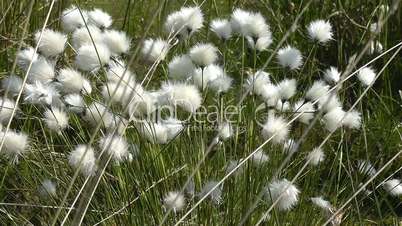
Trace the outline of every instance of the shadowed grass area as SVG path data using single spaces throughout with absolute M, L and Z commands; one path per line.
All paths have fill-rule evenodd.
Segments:
M 238 160 L 246 157 L 264 142 L 259 123 L 265 121 L 268 112 L 256 113 L 257 106 L 265 104 L 259 98 L 249 95 L 241 105 L 241 114 L 235 116 L 234 127 L 238 129 L 233 137 L 216 146 L 211 153 L 206 153 L 207 147 L 216 134 L 212 124 L 199 124 L 192 119 L 181 134 L 167 144 L 154 144 L 141 137 L 133 123 L 128 126 L 125 136 L 130 145 L 129 149 L 134 155 L 133 161 L 109 164 L 89 205 L 82 225 L 93 225 L 107 218 L 101 225 L 157 225 L 164 221 L 167 210 L 163 205 L 163 200 L 168 191 L 180 191 L 199 162 L 206 157 L 193 177 L 194 188 L 197 193 L 208 180 L 219 181 L 228 173 L 227 167 L 231 160 Z M 188 52 L 189 48 L 199 42 L 210 42 L 217 46 L 220 53 L 219 62 L 233 79 L 233 86 L 227 93 L 220 95 L 210 94 L 205 97 L 205 104 L 222 107 L 237 104 L 243 94 L 242 79 L 260 69 L 273 54 L 276 46 L 292 25 L 308 1 L 220 0 L 190 1 L 160 0 L 72 1 L 58 0 L 53 7 L 48 25 L 52 29 L 61 30 L 60 13 L 73 3 L 84 9 L 101 8 L 112 16 L 114 29 L 125 31 L 132 39 L 131 51 L 123 57 L 127 62 L 137 48 L 142 47 L 142 37 L 167 38 L 164 28 L 165 17 L 182 7 L 200 4 L 204 15 L 204 27 L 193 36 L 173 48 L 143 85 L 148 90 L 157 90 L 168 77 L 168 63 L 174 56 Z M 299 202 L 291 211 L 283 212 L 273 209 L 263 224 L 270 225 L 322 225 L 329 216 L 311 203 L 310 197 L 322 196 L 332 204 L 335 212 L 371 177 L 358 172 L 358 160 L 370 161 L 375 168 L 379 169 L 401 150 L 401 98 L 398 92 L 402 87 L 401 71 L 402 67 L 400 52 L 385 69 L 374 85 L 357 105 L 355 109 L 362 113 L 362 124 L 359 130 L 338 129 L 324 145 L 325 160 L 316 167 L 308 166 L 294 184 L 300 189 Z M 14 165 L 5 157 L 0 157 L 0 225 L 29 224 L 50 225 L 58 209 L 63 208 L 55 224 L 60 225 L 86 179 L 80 175 L 73 184 L 64 205 L 60 206 L 76 171 L 68 163 L 68 155 L 76 145 L 89 142 L 93 129 L 84 122 L 81 115 L 70 114 L 70 127 L 60 135 L 49 131 L 43 123 L 41 108 L 21 102 L 20 110 L 10 126 L 30 135 L 30 151 Z M 312 2 L 301 18 L 299 24 L 282 46 L 291 45 L 302 51 L 304 63 L 300 70 L 292 71 L 281 68 L 274 57 L 264 70 L 270 73 L 271 80 L 277 82 L 285 78 L 295 78 L 298 82 L 298 91 L 291 102 L 301 99 L 314 81 L 321 78 L 325 69 L 335 65 L 340 71 L 345 70 L 351 57 L 361 51 L 370 38 L 370 24 L 379 21 L 380 6 L 391 3 L 379 0 L 345 0 L 331 1 L 317 0 Z M 242 222 L 246 225 L 255 225 L 271 206 L 269 199 L 259 194 L 274 177 L 291 179 L 299 173 L 309 152 L 321 143 L 328 133 L 319 121 L 312 129 L 300 148 L 280 172 L 276 172 L 286 157 L 282 145 L 267 144 L 261 150 L 269 156 L 269 161 L 259 165 L 246 163 L 237 174 L 224 181 L 222 188 L 222 201 L 219 206 L 207 198 L 184 220 L 184 225 L 236 225 Z M 33 1 L 32 15 L 28 17 L 31 0 L 8 0 L 0 2 L 0 80 L 10 74 L 21 39 L 23 47 L 34 46 L 33 35 L 42 27 L 51 1 Z M 361 193 L 341 212 L 343 225 L 398 225 L 402 212 L 400 196 L 391 196 L 380 186 L 385 179 L 402 177 L 400 170 L 402 157 L 398 158 L 369 184 L 366 191 Z M 270 26 L 274 42 L 267 51 L 257 54 L 237 35 L 224 43 L 209 30 L 209 22 L 215 18 L 229 18 L 235 7 L 261 12 Z M 376 39 L 386 50 L 401 42 L 402 27 L 401 20 L 402 14 L 400 6 L 386 23 Z M 308 38 L 305 27 L 316 18 L 330 21 L 334 29 L 334 39 L 326 45 L 318 45 Z M 344 109 L 350 109 L 365 89 L 354 76 L 344 83 L 338 93 Z M 183 211 L 169 214 L 163 224 L 174 225 L 201 197 L 186 195 L 186 205 Z M 138 55 L 129 67 L 136 75 L 137 83 L 142 81 L 151 67 Z M 103 72 L 90 78 L 94 91 L 85 101 L 102 100 L 100 89 L 106 78 Z M 42 197 L 37 193 L 42 181 L 49 178 L 57 184 L 56 196 Z M 291 126 L 290 138 L 298 140 L 307 129 L 307 125 L 295 121 Z M 378 73 L 391 58 L 394 51 L 385 55 L 371 65 Z M 60 59 L 73 66 L 74 53 L 70 47 Z M 366 54 L 353 70 L 354 72 L 379 54 Z M 76 213 L 74 208 L 65 223 L 70 226 Z M 122 112 L 122 106 L 111 105 L 113 112 Z M 101 131 L 95 137 L 94 147 L 105 131 Z M 24 77 L 24 72 L 17 67 L 14 74 Z M 283 115 L 288 121 L 294 116 L 291 112 Z M 28 26 L 26 38 L 22 36 L 26 22 Z M 255 202 L 255 209 L 245 218 Z

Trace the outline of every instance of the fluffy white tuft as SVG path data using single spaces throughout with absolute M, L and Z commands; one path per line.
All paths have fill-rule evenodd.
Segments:
M 283 152 L 286 154 L 292 154 L 299 150 L 298 149 L 297 142 L 293 139 L 288 139 L 285 143 L 284 141 L 283 148 Z
M 326 128 L 328 131 L 333 132 L 338 128 L 342 126 L 342 120 L 345 115 L 345 111 L 343 111 L 341 107 L 337 107 L 331 110 L 323 116 L 323 120 Z
M 195 67 L 191 59 L 188 55 L 178 55 L 180 56 L 176 56 L 168 63 L 169 77 L 171 78 L 179 80 L 184 80 L 188 79 L 191 75 L 195 68 Z
M 90 176 L 94 175 L 95 171 L 97 170 L 95 153 L 92 147 L 85 145 L 77 145 L 75 149 L 70 153 L 68 159 L 71 166 L 77 169 L 80 168 L 80 170 L 84 175 L 85 176 Z
M 22 155 L 28 151 L 28 137 L 25 133 L 21 132 L 20 133 L 10 130 L 6 133 L 5 131 L 0 131 L 0 140 L 1 142 L 4 138 L 4 143 L 2 148 L 1 148 L 0 152 L 4 154 L 9 158 L 13 160 L 13 162 L 17 162 L 18 161 L 18 157 Z
M 308 154 L 307 159 L 308 160 L 310 165 L 316 166 L 323 161 L 324 161 L 325 157 L 325 155 L 322 149 L 318 147 L 316 147 Z
M 323 44 L 333 39 L 332 25 L 327 21 L 321 20 L 314 20 L 316 21 L 312 21 L 308 26 L 307 29 L 309 36 L 312 40 L 315 40 Z
M 112 30 L 108 30 L 103 33 L 103 40 L 105 44 L 109 49 L 113 55 L 117 56 L 121 54 L 126 53 L 129 51 L 131 43 L 130 39 L 127 37 L 126 33 L 122 31 Z
M 260 150 L 256 152 L 252 155 L 251 160 L 251 161 L 254 165 L 258 165 L 257 166 L 265 163 L 269 161 L 269 159 L 268 155 L 267 155 L 262 151 L 264 150 Z
M 136 125 L 137 128 L 142 137 L 146 138 L 150 142 L 159 144 L 163 144 L 168 142 L 168 128 L 164 125 L 161 123 L 145 122 Z
M 328 94 L 329 89 L 329 85 L 327 85 L 324 81 L 320 80 L 318 80 L 313 83 L 313 84 L 308 90 L 305 96 L 306 96 L 306 100 L 307 99 L 314 102 L 316 100 L 322 97 L 323 96 Z
M 277 84 L 277 85 L 280 97 L 283 100 L 287 100 L 289 99 L 296 94 L 297 83 L 295 79 L 285 79 L 281 81 Z
M 48 83 L 54 80 L 55 76 L 54 66 L 50 62 L 43 58 L 41 58 L 33 62 L 33 63 L 30 71 L 28 77 L 29 81 L 32 82 L 39 81 L 43 83 Z
M 33 84 L 26 84 L 24 91 L 25 95 L 25 100 L 33 104 L 39 104 L 50 105 L 57 106 L 60 101 L 60 95 L 54 85 L 50 84 L 44 84 L 38 81 L 37 81 Z
M 330 202 L 324 199 L 324 198 L 320 196 L 318 197 L 312 197 L 311 200 L 313 203 L 313 204 L 322 209 L 326 211 L 331 211 L 333 208 Z
M 75 58 L 75 64 L 79 69 L 83 71 L 94 72 L 98 70 L 102 66 L 109 63 L 111 54 L 109 50 L 106 46 L 102 44 L 97 44 L 96 46 L 96 50 L 95 47 L 91 44 L 81 46 L 78 50 L 78 52 Z
M 212 21 L 211 22 L 210 29 L 220 38 L 224 40 L 227 40 L 231 38 L 232 34 L 232 30 L 230 22 L 226 19 L 216 19 Z
M 160 38 L 156 39 L 148 38 L 150 39 L 145 40 L 143 44 L 142 50 L 142 54 L 145 60 L 149 61 L 149 62 L 153 63 L 157 61 L 163 61 L 165 58 L 169 50 L 170 46 L 168 42 L 161 39 Z
M 1 85 L 2 89 L 6 92 L 11 96 L 14 96 L 18 94 L 22 88 L 22 84 L 23 82 L 21 78 L 15 75 L 10 75 L 2 80 L 2 84 Z
M 233 11 L 230 21 L 231 25 L 231 26 L 234 32 L 236 32 L 244 36 L 248 36 L 249 35 L 249 31 L 248 27 L 251 20 L 252 15 L 253 14 L 249 12 L 238 8 Z
M 213 82 L 219 78 L 223 78 L 227 77 L 227 76 L 224 70 L 221 66 L 213 64 L 210 64 L 203 69 L 199 68 L 195 69 L 192 75 L 192 78 L 194 82 L 199 88 L 204 89 L 210 86 Z
M 88 22 L 102 29 L 110 27 L 112 23 L 112 19 L 110 15 L 100 9 L 95 8 L 94 10 L 88 12 Z
M 129 152 L 128 151 L 128 145 L 126 140 L 122 137 L 118 135 L 108 134 L 100 139 L 99 144 L 99 146 L 101 150 L 101 152 L 106 151 L 116 162 L 120 162 L 124 160 L 128 157 Z
M 272 136 L 272 141 L 277 144 L 282 143 L 287 139 L 289 131 L 289 125 L 288 127 L 286 120 L 281 117 L 277 117 L 270 113 L 266 122 L 263 126 L 262 132 L 262 136 L 266 139 L 270 139 Z
M 47 57 L 53 57 L 58 55 L 62 53 L 63 52 L 67 41 L 67 37 L 66 35 L 59 32 L 54 31 L 50 29 L 45 29 L 42 34 L 42 37 L 39 43 L 39 39 L 41 34 L 41 31 L 36 32 L 35 35 L 35 41 L 38 46 L 38 51 L 39 49 L 40 53 Z
M 195 64 L 201 67 L 204 67 L 214 63 L 217 59 L 218 55 L 217 54 L 218 49 L 213 45 L 208 43 L 204 44 L 205 43 L 199 43 L 201 44 L 197 44 L 190 49 L 189 54 L 190 57 Z
M 293 47 L 289 46 L 286 46 L 286 47 L 279 49 L 277 56 L 279 63 L 282 67 L 287 67 L 291 70 L 299 69 L 303 62 L 303 58 L 301 52 L 297 49 Z
M 337 83 L 339 81 L 341 73 L 339 72 L 337 68 L 331 66 L 330 68 L 325 70 L 324 74 L 324 78 L 327 82 L 332 83 Z
M 356 129 L 360 128 L 361 124 L 361 116 L 360 112 L 356 111 L 357 110 L 354 110 L 347 112 L 343 120 L 343 125 L 351 129 Z
M 61 17 L 61 24 L 64 31 L 69 33 L 74 31 L 78 28 L 85 26 L 85 20 L 86 22 L 88 18 L 87 16 L 87 12 L 83 10 L 81 10 L 81 14 L 77 6 L 73 5 L 68 8 L 64 10 L 63 11 Z
M 183 7 L 178 11 L 174 12 L 167 17 L 165 24 L 165 28 L 166 32 L 170 35 L 178 35 L 182 38 L 186 38 L 203 27 L 203 14 L 201 10 L 198 6 L 193 7 Z
M 360 69 L 357 76 L 360 81 L 364 86 L 368 86 L 370 85 L 374 82 L 376 75 L 375 71 L 372 68 L 368 67 L 363 67 L 365 68 Z
M 170 83 L 168 82 L 163 84 L 161 88 L 161 92 L 164 97 L 169 104 L 173 106 L 180 106 L 185 110 L 189 112 L 195 112 L 201 105 L 201 101 L 202 101 L 200 92 L 198 90 L 194 85 L 190 85 L 185 83 Z
M 172 192 L 169 192 L 164 196 L 163 201 L 165 208 L 170 209 L 171 209 L 175 212 L 177 212 L 183 209 L 184 208 L 186 203 L 184 195 L 180 193 L 175 191 L 170 191 Z
M 81 46 L 86 45 L 97 45 L 102 43 L 103 41 L 103 36 L 101 31 L 98 27 L 91 25 L 86 26 L 88 27 L 85 26 L 75 30 L 73 34 L 72 35 L 72 44 L 75 49 L 78 50 Z
M 280 95 L 279 88 L 275 85 L 271 83 L 263 86 L 263 89 L 261 95 L 264 100 L 269 107 L 271 107 L 276 106 L 280 98 Z
M 233 136 L 233 128 L 231 123 L 227 122 L 223 122 L 218 125 L 218 136 L 219 136 L 221 140 L 225 140 Z
M 52 109 L 47 109 L 44 114 L 44 120 L 47 127 L 51 130 L 59 133 L 66 128 L 67 128 L 69 119 L 67 114 L 62 110 L 57 108 L 50 108 Z
M 35 62 L 39 57 L 40 56 L 36 53 L 34 48 L 30 47 L 19 50 L 17 53 L 16 58 L 17 65 L 23 70 L 26 71 L 31 61 Z
M 64 68 L 59 71 L 59 75 L 57 77 L 57 81 L 60 82 L 62 86 L 62 90 L 66 93 L 77 93 L 81 92 L 82 89 L 83 91 L 83 85 L 84 79 L 80 72 L 77 71 L 71 68 Z
M 39 189 L 39 192 L 40 196 L 44 197 L 49 196 L 56 196 L 57 189 L 56 188 L 56 184 L 52 181 L 48 179 L 44 179 L 46 180 L 42 181 L 41 185 Z
M 85 109 L 85 103 L 81 95 L 76 93 L 72 93 L 74 94 L 69 94 L 65 96 L 64 97 L 64 101 L 66 104 L 69 111 L 76 113 L 82 113 Z
M 14 107 L 15 108 L 18 110 L 18 105 L 17 107 L 15 101 L 12 100 L 5 97 L 0 97 L 0 122 L 4 124 L 7 124 L 11 118 Z
M 289 210 L 296 205 L 298 201 L 298 197 L 300 192 L 296 186 L 286 179 L 281 179 L 283 180 L 276 180 L 270 183 L 267 189 L 267 195 L 272 202 L 279 200 L 277 203 L 276 208 L 281 211 L 285 211 Z

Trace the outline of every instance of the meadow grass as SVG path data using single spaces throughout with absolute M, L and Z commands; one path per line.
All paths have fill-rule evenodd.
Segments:
M 167 64 L 176 55 L 187 52 L 190 47 L 199 42 L 213 42 L 220 50 L 220 62 L 224 63 L 226 72 L 234 79 L 234 85 L 228 92 L 219 96 L 212 94 L 206 95 L 204 103 L 216 106 L 240 105 L 243 114 L 234 115 L 234 136 L 218 145 L 211 145 L 216 133 L 211 124 L 200 124 L 190 121 L 183 132 L 167 144 L 154 144 L 141 137 L 134 125 L 128 125 L 125 135 L 133 154 L 138 149 L 133 161 L 107 165 L 83 217 L 83 225 L 174 225 L 197 204 L 195 209 L 180 222 L 185 225 L 254 225 L 260 222 L 267 225 L 321 225 L 327 221 L 329 216 L 311 203 L 310 197 L 322 196 L 334 206 L 334 212 L 348 202 L 338 216 L 342 216 L 342 225 L 398 225 L 402 213 L 400 196 L 392 196 L 381 187 L 382 182 L 391 178 L 401 178 L 400 167 L 402 100 L 398 90 L 402 88 L 401 71 L 402 67 L 401 54 L 393 55 L 398 49 L 384 55 L 370 65 L 378 72 L 382 72 L 373 86 L 366 90 L 354 76 L 343 83 L 338 94 L 346 110 L 353 106 L 363 115 L 360 130 L 339 129 L 323 142 L 329 133 L 319 121 L 309 130 L 307 125 L 293 122 L 290 137 L 297 140 L 309 131 L 297 152 L 290 157 L 283 153 L 282 146 L 268 143 L 260 148 L 270 157 L 268 162 L 257 166 L 246 163 L 241 168 L 241 173 L 227 177 L 222 185 L 222 202 L 218 205 L 208 199 L 200 201 L 202 197 L 186 197 L 186 208 L 176 213 L 163 207 L 163 198 L 170 191 L 184 190 L 186 182 L 192 182 L 198 193 L 207 181 L 219 181 L 228 174 L 227 166 L 231 160 L 246 158 L 266 141 L 261 135 L 261 127 L 257 123 L 266 119 L 266 111 L 257 116 L 255 108 L 264 102 L 252 95 L 244 96 L 243 78 L 264 66 L 274 82 L 287 78 L 297 78 L 299 91 L 292 100 L 300 99 L 315 80 L 322 77 L 323 71 L 331 65 L 343 71 L 348 67 L 350 57 L 361 52 L 370 39 L 370 24 L 379 20 L 379 7 L 390 2 L 378 0 L 301 1 L 224 0 L 187 1 L 155 0 L 78 1 L 58 0 L 51 11 L 48 26 L 56 30 L 61 30 L 59 19 L 62 11 L 71 4 L 78 4 L 82 9 L 101 8 L 113 17 L 113 28 L 125 31 L 132 39 L 132 48 L 125 58 L 127 62 L 131 59 L 130 69 L 137 75 L 136 80 L 143 83 L 147 90 L 155 90 L 169 78 Z M 1 157 L 0 210 L 0 225 L 15 225 L 19 224 L 48 225 L 75 224 L 91 192 L 90 185 L 96 182 L 90 179 L 86 187 L 80 192 L 87 180 L 68 164 L 68 155 L 77 144 L 87 144 L 93 137 L 93 143 L 97 143 L 104 131 L 96 133 L 78 115 L 70 114 L 70 128 L 61 135 L 49 131 L 43 123 L 41 109 L 33 105 L 22 104 L 10 127 L 26 132 L 30 138 L 30 151 L 22 156 L 16 164 L 11 164 L 9 159 Z M 33 34 L 42 27 L 52 1 L 1 0 L 0 47 L 0 75 L 2 79 L 12 72 L 23 77 L 25 73 L 14 66 L 15 56 L 20 44 L 34 46 Z M 150 66 L 143 61 L 138 53 L 145 38 L 168 37 L 162 30 L 166 17 L 184 5 L 191 6 L 200 3 L 205 18 L 204 27 L 187 41 L 179 43 L 169 51 L 167 58 L 148 74 Z M 223 43 L 207 27 L 213 18 L 228 18 L 235 8 L 261 12 L 270 26 L 274 41 L 268 50 L 258 54 L 247 47 L 240 36 Z M 299 201 L 293 209 L 284 212 L 276 210 L 262 192 L 274 178 L 286 178 L 291 181 L 297 175 L 294 184 L 300 189 Z M 279 48 L 290 43 L 302 52 L 305 62 L 299 71 L 284 70 L 277 63 L 275 49 L 299 16 L 298 25 Z M 402 13 L 400 7 L 387 21 L 376 39 L 382 43 L 385 51 L 401 42 L 402 26 L 401 21 Z M 312 43 L 307 36 L 305 27 L 314 19 L 328 19 L 334 27 L 334 40 L 323 46 Z M 361 192 L 354 197 L 361 184 L 372 178 L 357 171 L 357 160 L 369 161 L 378 169 L 388 166 L 366 186 L 372 193 Z M 301 171 L 308 153 L 322 143 L 325 154 L 325 161 L 314 167 L 309 165 Z M 44 179 L 50 179 L 57 184 L 57 196 L 40 197 L 38 190 Z M 94 94 L 86 98 L 88 102 L 101 99 L 99 84 L 106 79 L 92 78 Z M 364 54 L 358 64 L 350 70 L 350 74 L 377 56 Z M 70 64 L 68 59 L 75 54 L 66 50 L 65 59 Z M 270 220 L 261 221 L 270 208 Z M 122 107 L 110 105 L 113 111 L 120 112 Z M 387 166 L 388 161 L 397 155 L 396 159 Z M 288 121 L 296 115 L 287 114 Z

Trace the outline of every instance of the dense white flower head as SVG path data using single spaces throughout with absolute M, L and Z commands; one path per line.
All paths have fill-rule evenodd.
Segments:
M 195 112 L 201 105 L 201 101 L 202 101 L 200 92 L 198 90 L 194 85 L 190 85 L 185 83 L 172 83 L 167 82 L 167 83 L 162 84 L 161 91 L 162 94 L 167 103 L 173 106 L 179 106 L 185 110 L 189 112 Z
M 96 163 L 96 159 L 95 155 L 94 150 L 92 147 L 85 145 L 77 145 L 75 149 L 70 153 L 68 159 L 71 166 L 77 169 L 80 167 L 80 171 L 82 172 L 84 176 L 93 176 L 97 168 Z
M 81 46 L 78 50 L 78 52 L 75 58 L 75 64 L 78 68 L 79 69 L 83 71 L 93 72 L 98 71 L 100 67 L 109 63 L 111 54 L 108 48 L 104 45 L 100 44 L 96 45 L 96 50 L 95 47 L 91 44 Z
M 201 10 L 198 6 L 193 7 L 183 7 L 178 11 L 174 12 L 167 17 L 165 24 L 165 28 L 166 32 L 170 35 L 178 35 L 182 38 L 186 38 L 203 27 L 203 14 Z
M 251 36 L 254 39 L 258 38 L 265 37 L 271 38 L 271 32 L 269 27 L 261 13 L 257 12 L 255 13 L 251 13 L 246 25 L 245 30 L 247 30 L 247 36 Z
M 110 15 L 100 9 L 95 8 L 94 10 L 90 11 L 87 12 L 88 16 L 88 22 L 102 29 L 110 27 L 112 23 L 112 19 Z
M 278 110 L 280 112 L 289 111 L 291 106 L 290 107 L 290 103 L 287 101 L 278 100 L 275 106 L 274 106 L 276 110 Z
M 231 26 L 234 32 L 236 32 L 244 36 L 248 36 L 249 34 L 249 32 L 248 27 L 251 20 L 252 15 L 253 14 L 249 12 L 238 8 L 233 11 L 230 21 L 231 25 Z
M 48 83 L 52 81 L 55 77 L 54 64 L 53 66 L 50 62 L 43 58 L 41 58 L 32 63 L 32 66 L 28 76 L 29 81 L 32 82 L 39 81 L 43 83 Z
M 9 99 L 5 97 L 0 97 L 0 123 L 7 124 L 11 118 L 12 114 L 14 108 L 18 109 L 18 105 L 17 107 L 16 104 L 14 100 Z
M 128 86 L 122 82 L 118 83 L 110 82 L 102 86 L 102 89 L 101 93 L 105 100 L 110 101 L 112 102 L 110 103 L 119 103 L 123 106 L 129 102 L 134 94 L 134 89 L 129 86 Z
M 168 63 L 169 77 L 171 78 L 179 80 L 187 80 L 191 75 L 195 68 L 195 67 L 191 59 L 188 55 L 178 55 L 180 56 L 176 56 Z
M 211 21 L 210 29 L 221 39 L 226 40 L 230 39 L 232 35 L 232 28 L 230 22 L 226 19 L 216 19 Z
M 280 96 L 279 88 L 275 85 L 271 83 L 269 84 L 264 85 L 261 95 L 267 105 L 270 107 L 276 106 L 281 97 Z
M 4 154 L 10 159 L 14 162 L 18 162 L 18 157 L 22 155 L 28 151 L 28 137 L 25 133 L 21 132 L 19 133 L 8 129 L 7 133 L 4 131 L 0 131 L 0 140 L 1 142 L 4 138 L 4 143 L 2 149 L 1 147 L 0 153 Z
M 41 185 L 38 190 L 41 197 L 52 196 L 56 196 L 57 189 L 56 188 L 56 184 L 52 181 L 48 179 L 46 179 L 42 181 Z
M 360 128 L 361 124 L 361 116 L 360 112 L 356 111 L 357 110 L 354 110 L 347 112 L 343 120 L 343 125 L 351 129 L 356 129 Z
M 66 128 L 67 128 L 68 124 L 69 117 L 68 116 L 64 111 L 58 108 L 50 108 L 52 109 L 47 109 L 44 113 L 44 121 L 46 125 L 49 129 L 58 133 L 59 133 Z
M 16 59 L 17 64 L 22 70 L 26 71 L 31 61 L 35 62 L 39 57 L 40 56 L 36 53 L 34 48 L 33 47 L 29 47 L 20 50 L 17 52 Z
M 113 116 L 111 112 L 103 105 L 99 103 L 95 102 L 94 102 L 85 109 L 85 111 L 84 120 L 88 122 L 93 126 L 97 126 L 98 123 L 102 123 L 103 126 L 107 128 L 112 125 Z
M 213 64 L 210 64 L 203 69 L 199 68 L 197 68 L 193 71 L 192 78 L 194 82 L 194 84 L 198 86 L 199 88 L 204 89 L 208 87 L 213 81 L 221 77 L 226 77 L 226 74 L 224 70 L 221 66 Z
M 289 210 L 296 205 L 298 201 L 298 197 L 300 192 L 296 186 L 286 179 L 281 179 L 283 180 L 276 180 L 270 183 L 267 189 L 267 195 L 269 199 L 273 202 L 277 200 L 279 200 L 276 205 L 275 207 L 279 210 L 281 211 L 285 211 Z
M 289 131 L 289 125 L 288 127 L 286 120 L 281 117 L 277 117 L 273 114 L 269 114 L 266 122 L 263 126 L 262 132 L 262 136 L 266 139 L 270 139 L 272 136 L 272 141 L 277 144 L 282 143 L 287 139 Z
M 311 101 L 314 101 L 322 97 L 323 96 L 328 94 L 330 86 L 325 83 L 325 82 L 321 80 L 318 80 L 313 83 L 313 84 L 308 90 L 305 96 L 307 97 L 305 98 Z
M 248 36 L 247 39 L 248 43 L 252 49 L 255 49 L 260 52 L 265 50 L 271 45 L 273 41 L 271 36 L 263 36 L 256 39 L 254 39 Z
M 333 35 L 332 26 L 328 21 L 320 20 L 315 20 L 310 23 L 307 28 L 308 34 L 311 39 L 323 44 L 333 39 Z
M 72 37 L 72 44 L 76 51 L 77 50 L 82 46 L 85 45 L 97 45 L 102 43 L 103 41 L 103 35 L 101 31 L 98 27 L 92 25 L 88 25 L 77 29 L 73 32 Z
M 368 86 L 372 84 L 374 82 L 376 75 L 375 71 L 370 67 L 365 67 L 361 69 L 360 69 L 357 76 L 360 81 L 361 82 L 363 86 Z
M 179 192 L 174 191 L 170 191 L 172 192 L 169 192 L 164 196 L 163 201 L 165 208 L 170 209 L 171 209 L 175 212 L 177 212 L 181 210 L 185 207 L 186 203 L 184 195 Z
M 38 81 L 37 81 L 33 84 L 26 84 L 24 91 L 25 95 L 25 100 L 33 104 L 54 105 L 58 105 L 60 100 L 60 95 L 59 93 L 53 84 L 44 84 Z
M 136 127 L 141 136 L 145 138 L 152 143 L 160 144 L 164 144 L 168 142 L 168 128 L 164 125 L 162 123 L 144 122 L 145 123 L 140 123 L 136 125 Z
M 233 136 L 233 128 L 231 123 L 229 122 L 223 122 L 218 125 L 218 135 L 221 140 L 225 140 Z
M 2 79 L 1 83 L 1 87 L 4 91 L 8 93 L 9 96 L 14 96 L 18 94 L 22 88 L 22 86 L 23 80 L 19 77 L 15 75 L 11 75 L 7 77 Z
M 128 148 L 128 144 L 126 140 L 122 137 L 118 135 L 108 134 L 100 139 L 99 144 L 99 146 L 101 150 L 101 152 L 106 151 L 106 153 L 112 157 L 114 161 L 119 162 L 123 161 L 127 158 L 129 153 Z
M 209 88 L 217 93 L 226 92 L 231 88 L 233 80 L 232 78 L 226 75 L 226 73 L 223 73 L 222 76 L 220 76 L 213 80 L 209 82 Z
M 150 38 L 146 40 L 145 40 L 143 44 L 142 50 L 142 54 L 145 60 L 149 61 L 149 62 L 153 63 L 157 61 L 163 61 L 165 58 L 169 50 L 170 46 L 168 42 L 159 38 L 155 39 Z
M 77 71 L 71 68 L 64 68 L 59 71 L 58 77 L 57 75 L 57 80 L 61 85 L 61 89 L 66 93 L 78 93 L 82 91 L 84 87 L 83 88 L 84 79 L 80 72 Z
M 296 94 L 297 83 L 295 79 L 285 79 L 281 81 L 277 84 L 277 85 L 280 97 L 283 100 L 287 100 L 289 99 Z
M 383 188 L 393 196 L 398 196 L 402 195 L 402 188 L 401 181 L 398 179 L 391 179 L 383 183 Z
M 316 166 L 320 163 L 325 160 L 325 155 L 322 149 L 318 147 L 316 147 L 308 154 L 307 159 L 308 160 L 310 165 Z
M 293 110 L 296 116 L 301 115 L 296 119 L 299 121 L 305 124 L 309 124 L 310 122 L 314 117 L 315 109 L 314 105 L 310 102 L 307 102 L 303 100 L 299 100 L 301 101 L 296 102 L 293 107 Z
M 36 32 L 35 35 L 35 41 L 38 46 L 38 49 L 40 53 L 47 57 L 53 57 L 58 55 L 63 52 L 67 41 L 67 37 L 66 35 L 59 32 L 54 31 L 50 29 L 45 29 L 42 34 L 42 37 L 39 43 L 39 39 L 41 34 L 41 31 Z
M 327 130 L 331 132 L 333 132 L 338 128 L 342 126 L 342 121 L 346 113 L 345 112 L 341 107 L 337 107 L 331 110 L 323 116 L 323 121 Z
M 258 95 L 262 95 L 267 87 L 267 85 L 271 83 L 270 78 L 270 74 L 264 71 L 260 70 L 257 71 L 257 72 L 249 76 L 246 81 L 245 85 L 244 85 L 247 90 L 250 90 L 250 93 Z
M 340 108 L 341 106 L 341 104 L 338 96 L 334 93 L 329 93 L 329 94 L 322 96 L 318 101 L 318 109 L 323 109 L 324 112 L 328 112 L 336 108 Z
M 77 6 L 73 5 L 70 6 L 70 7 L 64 10 L 63 11 L 61 17 L 61 25 L 64 31 L 68 33 L 72 32 L 78 28 L 85 26 L 85 22 L 88 19 L 87 12 L 83 10 L 81 10 L 81 14 Z
M 269 159 L 268 155 L 267 155 L 262 151 L 264 150 L 260 150 L 256 152 L 252 155 L 252 156 L 250 160 L 253 164 L 258 166 L 259 165 L 263 164 L 269 161 Z
M 322 209 L 325 211 L 331 211 L 333 208 L 330 202 L 326 200 L 321 196 L 317 197 L 312 197 L 311 200 L 313 204 Z
M 332 83 L 336 83 L 340 80 L 340 76 L 341 74 L 336 67 L 332 67 L 332 65 L 330 68 L 325 70 L 324 74 L 324 78 L 327 82 Z
M 221 186 L 217 186 L 213 191 L 212 189 L 219 183 L 216 181 L 208 181 L 202 188 L 198 195 L 198 197 L 202 198 L 203 197 L 207 195 L 208 192 L 210 194 L 207 196 L 211 201 L 217 205 L 221 204 L 222 202 L 222 190 Z
M 69 94 L 65 96 L 64 97 L 64 102 L 66 103 L 67 107 L 68 110 L 75 113 L 82 113 L 85 109 L 85 103 L 81 95 L 76 93 L 72 93 L 74 94 Z
M 287 46 L 278 50 L 277 57 L 278 61 L 281 66 L 285 68 L 287 67 L 291 70 L 299 69 L 303 62 L 303 58 L 301 52 L 297 49 L 293 47 L 289 46 Z
M 218 53 L 218 49 L 213 45 L 208 43 L 204 44 L 205 43 L 199 43 L 192 47 L 189 52 L 189 55 L 193 62 L 197 65 L 201 67 L 204 67 L 208 65 L 212 64 L 217 60 L 218 56 L 217 51 Z
M 126 33 L 122 31 L 112 30 L 108 30 L 103 33 L 103 40 L 105 44 L 109 49 L 112 54 L 116 56 L 121 54 L 126 53 L 129 51 L 131 43 L 130 39 L 127 37 Z

